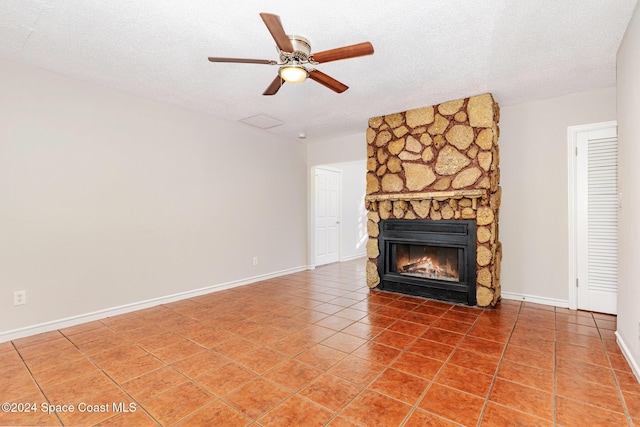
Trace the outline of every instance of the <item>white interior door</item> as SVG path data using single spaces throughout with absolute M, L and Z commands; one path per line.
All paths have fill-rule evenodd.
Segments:
M 615 314 L 617 309 L 617 226 L 618 210 L 617 169 L 617 127 L 611 126 L 603 129 L 580 132 L 576 134 L 576 240 L 577 266 L 577 308 L 592 311 Z
M 315 256 L 315 265 L 322 265 L 339 261 L 340 220 L 339 215 L 340 185 L 340 172 L 335 170 L 316 168 L 315 173 L 315 241 L 316 245 Z

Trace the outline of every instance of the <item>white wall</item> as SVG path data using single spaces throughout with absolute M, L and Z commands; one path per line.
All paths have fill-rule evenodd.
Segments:
M 307 163 L 310 171 L 316 166 L 328 166 L 340 170 L 342 183 L 341 212 L 341 237 L 340 258 L 341 262 L 366 255 L 366 249 L 367 233 L 366 229 L 367 213 L 364 207 L 364 198 L 366 191 L 366 131 L 367 123 L 366 120 L 363 124 L 363 132 L 321 141 L 309 141 L 307 145 Z M 311 181 L 313 174 L 309 174 L 309 198 L 309 223 L 313 223 L 313 204 L 312 195 L 313 187 Z M 309 264 L 313 263 L 314 257 L 315 237 L 313 232 L 309 229 Z
M 6 331 L 178 293 L 306 267 L 306 147 L 298 141 L 285 141 L 241 124 L 225 122 L 0 59 L 0 291 L 0 335 Z M 27 305 L 13 307 L 13 290 L 27 291 Z M 252 267 L 252 257 L 259 256 L 259 266 Z
M 618 53 L 617 60 L 617 105 L 619 140 L 619 189 L 622 194 L 622 206 L 619 218 L 619 282 L 617 332 L 619 340 L 640 382 L 640 282 L 638 278 L 638 262 L 640 258 L 640 200 L 638 196 L 640 187 L 640 122 L 639 118 L 640 106 L 640 6 L 637 6 Z
M 341 221 L 341 248 L 340 257 L 342 261 L 365 256 L 366 254 L 366 244 L 368 239 L 367 228 L 367 212 L 365 208 L 364 201 L 366 193 L 366 160 L 331 165 L 341 170 L 342 182 Z
M 501 110 L 499 147 L 500 153 L 501 184 L 503 191 L 499 223 L 503 253 L 501 281 L 503 295 L 507 298 L 533 297 L 538 302 L 555 305 L 568 306 L 569 293 L 568 282 L 569 273 L 568 258 L 568 204 L 567 127 L 577 125 L 616 120 L 616 88 L 608 88 L 510 106 L 502 106 Z
M 368 126 L 368 122 L 364 120 L 363 125 L 362 132 L 354 134 L 321 141 L 309 141 L 307 144 L 307 161 L 309 167 L 322 165 L 367 160 L 367 154 L 366 131 Z

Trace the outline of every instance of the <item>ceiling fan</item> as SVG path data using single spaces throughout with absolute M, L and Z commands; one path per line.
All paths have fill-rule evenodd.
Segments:
M 273 14 L 261 13 L 261 17 L 275 41 L 279 52 L 280 61 L 270 60 L 239 58 L 209 57 L 208 60 L 212 62 L 224 62 L 257 64 L 280 65 L 278 74 L 262 95 L 275 95 L 285 82 L 294 83 L 299 83 L 309 78 L 338 93 L 344 92 L 349 87 L 316 69 L 309 69 L 304 66 L 374 54 L 374 50 L 371 42 L 365 42 L 324 51 L 311 54 L 311 49 L 309 41 L 303 37 L 296 35 L 286 35 L 279 16 Z

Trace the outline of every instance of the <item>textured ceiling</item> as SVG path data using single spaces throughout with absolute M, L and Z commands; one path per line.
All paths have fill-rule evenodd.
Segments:
M 637 0 L 407 0 L 396 2 L 376 0 L 333 0 L 297 2 L 268 0 L 219 1 L 213 0 L 0 0 L 0 56 L 65 75 L 232 121 L 263 114 L 285 122 L 263 131 L 294 139 L 303 131 L 311 141 L 365 131 L 368 118 L 491 91 L 501 106 L 615 85 L 615 55 Z M 277 73 L 277 66 L 249 64 L 209 63 L 208 56 L 278 59 L 275 44 L 258 13 L 267 12 L 279 15 L 286 33 L 300 35 L 310 40 L 312 53 L 370 40 L 375 49 L 374 55 L 322 64 L 316 68 L 351 87 L 339 95 L 309 79 L 298 85 L 285 84 L 275 96 L 261 95 Z

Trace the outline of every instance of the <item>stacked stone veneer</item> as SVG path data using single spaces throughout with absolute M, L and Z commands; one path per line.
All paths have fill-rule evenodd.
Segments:
M 367 282 L 372 289 L 380 283 L 377 265 L 379 255 L 378 240 L 380 219 L 475 219 L 477 224 L 477 274 L 476 293 L 478 306 L 494 306 L 500 298 L 500 277 L 501 245 L 498 238 L 498 217 L 501 198 L 498 139 L 499 108 L 490 93 L 370 119 L 367 134 L 368 161 L 366 206 L 368 211 Z

